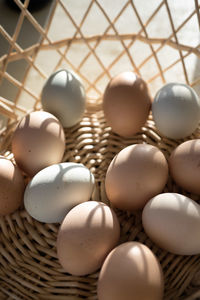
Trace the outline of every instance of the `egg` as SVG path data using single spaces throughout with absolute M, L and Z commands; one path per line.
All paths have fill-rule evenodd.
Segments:
M 113 78 L 109 83 L 104 93 L 103 102 L 103 107 L 105 118 L 109 126 L 111 126 L 112 130 L 119 135 L 127 137 L 136 134 L 146 122 L 151 106 L 151 99 L 146 82 L 136 74 L 132 72 L 123 72 Z
M 17 166 L 13 164 L 10 160 L 7 159 L 2 156 L 0 156 L 0 216 L 4 216 L 8 214 L 12 213 L 19 208 L 23 200 L 23 196 L 25 185 L 23 177 L 20 171 Z
M 97 271 L 102 264 L 108 253 L 115 247 L 118 242 L 120 234 L 120 229 L 118 220 L 113 210 L 103 202 L 90 201 L 78 205 L 71 210 L 66 216 L 59 230 L 57 241 L 57 254 L 60 262 L 65 271 L 73 275 L 80 276 L 89 274 Z
M 176 139 L 184 138 L 192 134 L 198 126 L 200 118 L 200 100 L 194 90 L 189 86 L 185 84 L 177 83 L 168 83 L 160 89 L 156 95 L 152 105 L 152 111 L 155 124 L 157 128 L 161 133 L 163 135 L 169 138 Z
M 99 275 L 97 291 L 98 293 L 98 300 L 162 300 L 164 287 L 162 269 L 156 257 L 148 247 L 138 242 L 127 242 L 122 244 L 111 251 L 105 260 Z
M 64 153 L 65 147 L 65 137 L 64 132 L 62 126 L 56 117 L 51 114 L 47 112 L 41 111 L 35 111 L 27 115 L 21 120 L 14 133 L 12 140 L 12 151 L 14 155 L 16 162 L 20 169 L 30 176 L 33 176 L 42 169 L 52 164 L 59 163 L 62 159 Z
M 190 140 L 185 142 L 181 144 L 171 153 L 169 161 L 169 166 L 170 172 L 172 177 L 179 186 L 190 192 L 195 194 L 200 195 L 200 138 L 195 140 Z
M 114 206 L 123 210 L 133 211 L 138 209 L 142 209 L 148 200 L 163 190 L 168 178 L 168 165 L 164 155 L 157 147 L 146 144 L 135 144 L 127 147 L 122 150 L 114 157 L 109 166 L 106 174 L 105 183 L 105 187 L 107 196 Z
M 93 175 L 88 168 L 81 164 L 66 162 L 65 163 L 55 164 L 42 170 L 33 177 L 26 188 L 24 196 L 24 204 L 27 211 L 32 217 L 41 222 L 52 223 L 62 222 L 62 221 L 71 208 L 82 202 L 89 200 L 93 191 L 95 180 Z
M 172 253 L 182 255 L 194 255 L 200 253 L 200 241 L 199 237 L 200 227 L 200 206 L 196 202 L 189 198 L 183 195 L 176 193 L 164 193 L 154 197 L 148 202 L 144 208 L 142 215 L 142 220 L 145 232 L 150 238 L 154 242 L 160 247 Z
M 82 118 L 84 113 L 86 100 L 85 92 L 84 87 L 79 78 L 74 72 L 67 70 L 61 69 L 51 75 L 46 82 L 43 88 L 41 96 L 41 100 L 43 109 L 55 115 L 60 121 L 64 128 L 71 127 L 78 123 Z

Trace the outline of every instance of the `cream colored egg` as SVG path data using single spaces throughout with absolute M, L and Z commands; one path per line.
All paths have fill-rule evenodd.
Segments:
M 142 216 L 142 220 L 144 228 L 146 233 L 150 238 L 153 241 L 159 246 L 164 249 L 175 254 L 184 255 L 194 255 L 200 253 L 200 206 L 196 202 L 189 198 L 183 195 L 176 193 L 164 193 L 156 196 L 149 201 L 144 208 Z

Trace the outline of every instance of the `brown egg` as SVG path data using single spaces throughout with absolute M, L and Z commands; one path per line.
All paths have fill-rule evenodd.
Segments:
M 195 140 L 190 140 L 183 143 L 178 146 L 171 154 L 169 161 L 169 167 L 171 175 L 177 184 L 181 187 L 190 192 L 195 194 L 200 195 L 200 138 Z
M 111 80 L 106 89 L 104 94 L 103 103 L 103 108 L 105 117 L 108 124 L 112 129 L 116 133 L 122 136 L 131 136 L 137 133 L 145 123 L 147 119 L 151 106 L 151 99 L 146 82 L 142 78 L 138 77 L 135 73 L 131 72 L 123 72 L 118 75 Z
M 146 246 L 138 242 L 127 242 L 115 248 L 107 257 L 104 262 L 99 275 L 97 293 L 98 291 L 98 300 L 162 300 L 164 287 L 163 280 L 163 275 L 161 267 L 157 259 L 151 250 Z
M 162 191 L 168 179 L 168 166 L 164 155 L 157 147 L 146 144 L 136 144 L 127 147 L 122 150 L 114 157 L 107 170 L 105 182 L 106 193 L 110 201 L 119 209 L 133 211 L 138 209 L 142 209 L 148 200 L 149 200 L 154 196 Z
M 24 190 L 25 186 L 23 177 L 20 171 L 17 166 L 16 166 L 9 160 L 1 156 L 0 159 L 0 215 L 3 216 L 11 213 L 18 209 L 21 203 L 22 203 Z
M 37 111 L 29 114 L 24 117 L 19 124 L 14 133 L 12 143 L 12 150 L 17 164 L 20 168 L 31 177 L 33 176 L 42 169 L 53 164 L 61 162 L 64 153 L 65 145 L 65 139 L 64 132 L 62 126 L 56 117 L 49 113 L 42 111 Z
M 63 268 L 69 273 L 73 275 L 84 275 L 92 273 L 100 267 L 108 253 L 115 247 L 119 239 L 120 231 L 118 220 L 114 212 L 104 203 L 93 201 L 89 201 L 78 205 L 69 212 L 62 223 L 58 234 L 57 243 L 57 252 L 59 260 Z

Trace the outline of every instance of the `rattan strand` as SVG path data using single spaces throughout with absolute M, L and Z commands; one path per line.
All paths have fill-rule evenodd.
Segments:
M 101 104 L 102 100 L 102 90 L 99 83 L 106 75 L 108 81 L 112 76 L 112 69 L 124 55 L 128 58 L 131 68 L 139 74 L 142 68 L 147 65 L 153 58 L 158 70 L 148 76 L 147 80 L 150 85 L 160 78 L 162 84 L 166 82 L 165 76 L 168 71 L 181 64 L 185 82 L 196 88 L 200 83 L 200 77 L 190 80 L 185 61 L 191 54 L 200 58 L 199 44 L 192 46 L 179 41 L 178 34 L 192 18 L 196 17 L 200 26 L 199 6 L 198 0 L 194 0 L 194 9 L 175 27 L 168 0 L 160 1 L 155 9 L 144 23 L 134 1 L 124 1 L 123 5 L 113 20 L 99 0 L 90 1 L 78 24 L 64 1 L 54 0 L 45 29 L 41 26 L 27 8 L 30 0 L 23 2 L 14 0 L 21 12 L 15 29 L 12 35 L 0 25 L 0 33 L 9 44 L 9 50 L 0 59 L 0 80 L 5 79 L 18 89 L 15 101 L 0 96 L 0 113 L 8 118 L 7 126 L 0 129 L 0 153 L 14 161 L 11 151 L 12 134 L 20 117 L 30 111 L 41 108 L 40 99 L 40 94 L 28 86 L 27 81 L 30 70 L 34 70 L 38 76 L 44 80 L 49 76 L 37 60 L 37 55 L 42 52 L 55 50 L 59 58 L 52 71 L 61 68 L 64 63 L 79 74 L 86 86 L 86 90 L 88 95 L 87 110 L 81 123 L 65 131 L 66 137 L 66 148 L 63 161 L 71 161 L 84 163 L 94 173 L 96 180 L 96 188 L 92 199 L 110 204 L 106 196 L 104 185 L 105 175 L 108 166 L 115 154 L 128 145 L 135 143 L 148 143 L 159 147 L 168 159 L 171 152 L 182 140 L 175 141 L 162 137 L 157 131 L 151 115 L 145 125 L 138 134 L 131 138 L 125 139 L 113 133 L 104 120 Z M 71 299 L 97 299 L 96 288 L 98 273 L 83 277 L 70 276 L 63 271 L 57 259 L 55 244 L 59 226 L 54 224 L 42 224 L 31 218 L 22 208 L 8 216 L 0 218 L 0 300 L 20 299 L 50 299 L 54 300 Z M 136 240 L 148 245 L 157 256 L 163 268 L 165 279 L 165 300 L 191 300 L 200 298 L 200 256 L 181 256 L 173 255 L 155 246 L 145 234 L 141 222 L 141 212 L 133 214 L 116 210 L 121 226 L 121 234 L 120 243 L 127 241 Z M 57 7 L 61 7 L 65 15 L 70 21 L 75 30 L 73 36 L 53 41 L 49 33 Z M 86 36 L 82 29 L 94 5 L 100 11 L 107 22 L 107 26 L 101 34 Z M 169 36 L 164 38 L 151 36 L 147 28 L 153 21 L 162 8 L 166 10 L 170 26 Z M 29 21 L 40 36 L 40 42 L 23 49 L 17 41 L 25 18 Z M 133 11 L 141 27 L 139 31 L 131 34 L 119 33 L 116 24 L 126 11 L 127 7 Z M 106 64 L 98 54 L 97 50 L 102 41 L 119 42 L 123 49 L 113 57 L 112 61 Z M 136 64 L 129 49 L 138 41 L 149 46 L 150 52 L 140 63 Z M 16 78 L 9 72 L 8 65 L 23 58 L 27 62 L 28 67 L 21 81 Z M 73 44 L 85 44 L 89 52 L 84 55 L 78 65 L 69 59 L 68 55 Z M 81 69 L 90 58 L 94 57 L 101 70 L 94 78 L 88 78 Z M 164 66 L 160 63 L 159 55 L 164 47 L 169 47 L 177 51 L 179 57 Z M 165 191 L 182 193 L 198 201 L 199 197 L 182 190 L 169 178 Z M 33 101 L 32 109 L 27 110 L 20 102 L 21 93 L 26 93 Z M 195 132 L 189 139 L 198 138 L 200 129 Z M 95 98 L 90 96 L 91 89 L 96 92 Z M 28 181 L 26 175 L 24 180 Z

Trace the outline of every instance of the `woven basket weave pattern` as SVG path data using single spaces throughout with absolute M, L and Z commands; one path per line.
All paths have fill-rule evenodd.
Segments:
M 200 25 L 199 8 L 198 0 L 194 1 L 194 10 L 183 14 L 183 18 L 178 25 L 174 23 L 172 9 L 167 1 L 155 1 L 152 13 L 143 21 L 139 1 L 120 1 L 124 5 L 119 6 L 116 1 L 117 13 L 111 17 L 109 13 L 114 3 L 103 1 L 85 1 L 85 8 L 78 12 L 80 2 L 74 1 L 74 6 L 63 0 L 53 1 L 51 11 L 45 29 L 41 26 L 28 9 L 29 0 L 22 3 L 18 0 L 14 0 L 20 10 L 17 24 L 12 36 L 0 25 L 0 33 L 9 44 L 9 49 L 0 59 L 1 71 L 0 75 L 1 81 L 6 80 L 18 89 L 14 101 L 5 97 L 0 96 L 0 111 L 7 119 L 7 123 L 1 130 L 1 153 L 13 160 L 11 149 L 12 133 L 20 117 L 29 111 L 41 108 L 40 99 L 41 88 L 50 73 L 60 68 L 70 68 L 79 74 L 86 88 L 87 96 L 87 109 L 81 123 L 65 131 L 66 139 L 66 147 L 63 161 L 81 162 L 93 171 L 96 181 L 96 188 L 92 198 L 98 201 L 102 201 L 110 205 L 105 192 L 104 183 L 106 170 L 113 157 L 123 148 L 134 143 L 148 143 L 156 146 L 161 149 L 167 158 L 175 147 L 184 140 L 178 140 L 174 141 L 160 136 L 150 115 L 148 121 L 138 134 L 131 138 L 123 138 L 113 133 L 105 122 L 101 105 L 103 92 L 107 83 L 113 75 L 127 69 L 133 70 L 142 75 L 149 84 L 152 94 L 165 83 L 173 79 L 173 71 L 180 81 L 186 83 L 198 90 L 200 77 L 192 78 L 188 73 L 188 59 L 191 55 L 196 59 L 200 58 L 199 46 L 183 42 L 179 40 L 179 33 L 192 20 Z M 55 243 L 59 226 L 55 224 L 42 224 L 31 218 L 22 207 L 18 211 L 8 216 L 0 218 L 0 300 L 15 299 L 66 299 L 97 299 L 96 288 L 98 273 L 82 277 L 71 276 L 65 273 L 57 259 Z M 157 256 L 163 268 L 165 279 L 165 299 L 198 299 L 200 287 L 200 256 L 180 256 L 171 254 L 158 248 L 145 234 L 141 222 L 141 212 L 133 214 L 116 210 L 122 228 L 120 242 L 135 240 L 139 241 L 150 247 Z M 29 21 L 40 36 L 40 41 L 29 47 L 24 48 L 17 42 L 25 19 Z M 157 16 L 163 9 L 169 24 L 169 29 L 165 36 L 160 37 L 152 35 L 150 29 Z M 21 81 L 9 72 L 9 66 L 19 60 L 25 61 L 28 66 Z M 127 32 L 120 31 L 120 26 L 124 21 L 126 26 L 126 17 L 127 11 L 137 20 L 138 28 L 132 30 L 127 26 Z M 183 193 L 195 200 L 199 200 L 198 196 L 187 193 L 178 187 L 170 177 L 164 191 Z M 54 32 L 55 15 L 61 13 L 66 16 L 66 24 L 60 25 L 62 31 Z M 97 19 L 97 32 L 92 28 L 87 28 L 87 22 L 94 10 L 98 10 Z M 165 54 L 165 48 L 176 53 L 176 58 L 166 63 Z M 190 138 L 199 138 L 199 127 Z M 136 48 L 143 49 L 143 53 L 135 54 Z M 64 29 L 66 25 L 66 34 Z

